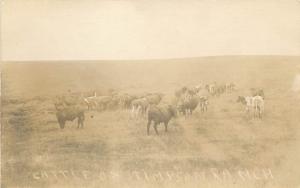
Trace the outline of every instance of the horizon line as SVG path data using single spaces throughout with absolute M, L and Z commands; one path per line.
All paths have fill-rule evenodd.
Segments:
M 204 56 L 184 57 L 164 58 L 159 58 L 139 59 L 134 59 L 136 58 L 130 59 L 47 59 L 43 59 L 23 60 L 1 60 L 0 58 L 0 62 L 5 63 L 14 63 L 12 62 L 19 63 L 24 63 L 29 62 L 33 63 L 38 62 L 80 62 L 84 61 L 88 63 L 89 62 L 118 62 L 133 61 L 137 62 L 142 61 L 163 61 L 182 60 L 198 59 L 213 58 L 218 58 L 225 57 L 223 58 L 234 57 L 300 57 L 300 53 L 299 55 L 212 55 Z

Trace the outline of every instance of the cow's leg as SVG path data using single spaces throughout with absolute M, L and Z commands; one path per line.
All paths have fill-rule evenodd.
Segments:
M 250 110 L 248 106 L 246 106 L 245 110 L 246 114 L 246 118 L 249 118 L 250 112 Z
M 79 115 L 78 120 L 78 124 L 77 128 L 79 128 L 81 123 L 81 117 Z
M 63 129 L 64 129 L 65 125 L 65 121 L 63 120 L 61 121 L 59 121 L 60 128 Z
M 131 113 L 130 117 L 131 115 L 131 118 L 134 118 L 135 110 L 135 106 L 133 104 L 132 108 Z
M 259 106 L 255 106 L 255 117 L 260 117 L 260 111 Z
M 262 109 L 259 107 L 258 106 L 259 110 L 259 117 L 261 120 L 262 116 Z
M 85 127 L 84 126 L 85 114 L 82 114 L 81 120 L 80 125 L 81 123 L 81 128 Z
M 156 122 L 155 121 L 154 128 L 154 129 L 157 135 L 158 135 L 158 132 L 157 127 L 158 123 Z
M 151 120 L 148 120 L 147 127 L 147 134 L 148 136 L 150 132 Z
M 141 113 L 142 111 L 141 117 L 144 118 L 146 117 L 146 112 L 145 107 L 141 107 Z
M 147 107 L 145 107 L 145 112 L 144 117 L 147 118 L 147 116 L 149 108 Z
M 143 116 L 143 111 L 140 105 L 138 107 L 137 105 L 135 117 L 137 120 L 138 118 Z
M 165 132 L 168 132 L 168 122 L 166 122 L 168 121 L 164 122 L 165 128 Z
M 81 128 L 85 127 L 84 126 L 84 120 L 82 118 L 81 123 Z
M 83 128 L 83 118 L 84 117 L 80 116 L 78 118 L 78 124 L 77 128 L 81 128 L 79 127 Z

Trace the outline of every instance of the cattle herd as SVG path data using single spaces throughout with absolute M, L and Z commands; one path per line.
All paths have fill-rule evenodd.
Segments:
M 214 82 L 210 84 L 193 86 L 189 87 L 185 86 L 178 89 L 174 92 L 174 96 L 169 97 L 162 93 L 149 93 L 135 94 L 116 92 L 115 91 L 105 95 L 98 96 L 96 92 L 89 96 L 85 96 L 81 93 L 74 94 L 70 92 L 66 95 L 58 96 L 55 101 L 54 104 L 56 111 L 56 115 L 60 128 L 63 129 L 67 121 L 72 121 L 77 119 L 78 123 L 78 128 L 83 128 L 86 111 L 101 111 L 122 109 L 127 111 L 131 120 L 136 120 L 142 118 L 147 120 L 147 134 L 149 134 L 150 128 L 152 123 L 156 134 L 158 134 L 157 127 L 160 123 L 164 124 L 166 133 L 168 130 L 168 122 L 174 117 L 182 115 L 186 118 L 192 115 L 196 108 L 198 107 L 203 114 L 208 110 L 209 103 L 212 98 L 220 96 L 225 93 L 234 93 L 236 89 L 235 83 L 221 84 Z M 237 96 L 237 102 L 244 105 L 247 116 L 258 118 L 262 118 L 264 107 L 264 91 L 261 89 L 253 89 L 252 87 L 250 96 Z M 175 99 L 171 101 L 164 100 L 167 98 L 172 98 Z

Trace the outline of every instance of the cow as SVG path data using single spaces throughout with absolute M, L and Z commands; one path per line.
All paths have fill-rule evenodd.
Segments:
M 264 98 L 262 96 L 256 95 L 258 96 L 253 97 L 253 101 L 254 111 L 255 114 L 253 115 L 256 117 L 262 118 L 262 116 L 264 112 Z
M 184 114 L 186 118 L 188 115 L 192 115 L 193 112 L 197 107 L 199 103 L 199 97 L 197 96 L 192 96 L 188 99 L 184 100 L 180 100 L 177 105 L 177 109 L 179 113 L 183 113 L 183 116 Z
M 77 117 L 78 123 L 78 127 L 76 128 L 83 128 L 84 126 L 84 122 L 85 118 L 84 109 L 81 107 L 77 105 L 71 105 L 69 106 L 62 104 L 55 103 L 55 107 L 57 111 L 56 114 L 57 119 L 60 127 L 62 129 L 64 129 L 66 121 L 74 121 Z
M 200 89 L 196 87 L 191 87 L 187 89 L 187 93 L 192 96 L 196 95 L 199 91 Z
M 232 83 L 226 83 L 226 87 L 225 85 L 226 89 L 226 92 L 230 92 L 234 91 L 235 87 L 235 84 L 231 82 Z
M 158 135 L 158 132 L 157 127 L 160 123 L 164 123 L 165 128 L 165 132 L 169 131 L 168 130 L 168 124 L 171 119 L 177 115 L 176 109 L 174 106 L 170 105 L 163 105 L 161 106 L 153 105 L 149 107 L 148 114 L 147 133 L 148 136 L 150 132 L 150 127 L 152 122 L 154 122 L 154 129 L 157 135 Z
M 86 97 L 85 96 L 84 101 L 87 106 L 88 110 L 96 109 L 97 107 L 97 101 L 96 103 L 97 94 L 95 91 L 93 96 Z
M 208 107 L 208 98 L 206 96 L 202 96 L 200 97 L 199 98 L 199 104 L 201 111 L 202 112 L 206 112 Z
M 184 86 L 185 87 L 183 87 L 180 89 L 175 91 L 175 95 L 177 98 L 181 98 L 181 96 L 187 92 L 188 88 Z
M 121 95 L 119 103 L 121 104 L 119 104 L 122 108 L 126 109 L 130 109 L 132 101 L 135 99 L 137 99 L 137 97 L 133 95 L 130 95 L 126 93 L 122 95 Z
M 139 116 L 143 116 L 142 117 L 146 115 L 146 112 L 149 106 L 149 104 L 148 100 L 144 97 L 145 98 L 141 98 L 133 100 L 131 103 L 132 110 L 131 111 L 131 117 L 136 118 Z
M 238 96 L 237 102 L 239 103 L 243 103 L 241 104 L 245 105 L 245 111 L 248 113 L 250 113 L 251 109 L 252 111 L 253 105 L 253 97 L 251 96 Z
M 205 87 L 210 94 L 210 95 L 215 96 L 216 94 L 216 83 L 215 82 L 211 84 L 207 84 Z
M 100 111 L 106 110 L 109 106 L 109 104 L 110 104 L 112 100 L 112 96 L 99 96 L 94 99 L 96 102 L 97 109 Z
M 239 96 L 237 100 L 237 102 L 240 102 L 246 106 L 245 110 L 248 115 L 251 113 L 252 110 L 254 117 L 255 117 L 259 116 L 257 117 L 261 118 L 264 111 L 264 101 L 263 97 L 256 95 L 258 96 L 249 96 L 243 97 L 245 96 Z
M 109 109 L 116 110 L 120 105 L 121 96 L 117 94 L 112 96 L 110 101 L 108 102 L 107 107 Z

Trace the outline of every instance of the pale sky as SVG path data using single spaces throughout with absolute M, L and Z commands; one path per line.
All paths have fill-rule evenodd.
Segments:
M 1 13 L 1 60 L 96 60 L 119 59 L 152 59 L 192 57 L 222 55 L 300 55 L 300 0 L 2 0 Z

